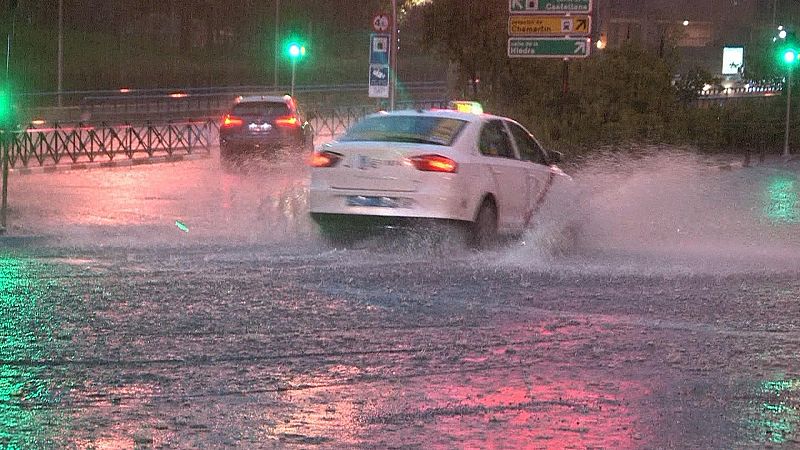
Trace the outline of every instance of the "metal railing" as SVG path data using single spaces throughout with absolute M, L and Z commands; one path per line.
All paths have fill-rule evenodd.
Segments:
M 384 105 L 362 105 L 334 108 L 315 108 L 307 111 L 310 122 L 316 136 L 334 137 L 343 133 L 356 122 L 366 115 L 382 110 Z M 437 100 L 400 101 L 396 102 L 395 109 L 420 109 L 443 108 L 447 106 L 447 100 Z
M 216 124 L 210 121 L 188 121 L 184 122 L 105 124 L 107 123 L 65 125 L 59 124 L 46 128 L 31 128 L 3 133 L 1 141 L 11 169 L 41 167 L 69 164 L 78 165 L 92 163 L 105 163 L 123 160 L 142 160 L 160 157 L 168 159 L 192 154 L 209 155 L 212 147 L 216 144 Z
M 56 123 L 45 126 L 30 125 L 25 129 L 8 132 L 2 139 L 3 148 L 8 150 L 8 163 L 12 169 L 53 166 L 67 164 L 80 165 L 128 160 L 143 160 L 157 158 L 172 158 L 185 155 L 210 155 L 211 149 L 218 144 L 219 121 L 215 118 L 191 121 L 138 122 L 112 123 Z M 333 138 L 343 133 L 363 116 L 382 110 L 382 104 L 347 106 L 335 108 L 313 108 L 306 111 L 315 136 Z M 397 109 L 417 109 L 444 108 L 447 100 L 423 100 L 419 101 L 401 101 L 396 104 Z

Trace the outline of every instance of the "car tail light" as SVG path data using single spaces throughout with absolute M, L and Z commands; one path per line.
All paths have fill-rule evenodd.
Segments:
M 224 116 L 222 123 L 222 128 L 232 128 L 242 126 L 244 122 L 241 118 L 228 114 Z
M 410 158 L 411 163 L 420 171 L 442 172 L 449 173 L 453 173 L 457 172 L 457 163 L 452 159 L 439 155 L 422 155 Z
M 296 128 L 300 127 L 300 120 L 295 116 L 285 116 L 279 117 L 275 119 L 275 125 L 279 127 L 290 128 Z
M 313 167 L 333 167 L 341 160 L 342 156 L 336 153 L 325 151 L 316 151 L 311 155 L 310 165 Z

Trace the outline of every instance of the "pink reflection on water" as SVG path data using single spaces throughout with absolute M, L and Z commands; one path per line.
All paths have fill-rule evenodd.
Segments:
M 456 361 L 449 357 L 442 361 L 432 361 L 437 370 L 427 370 L 431 374 L 400 384 L 388 383 L 361 393 L 369 398 L 362 407 L 365 441 L 374 444 L 403 442 L 408 445 L 434 449 L 457 448 L 501 449 L 510 448 L 642 448 L 653 434 L 637 408 L 652 390 L 641 380 L 622 379 L 605 366 L 597 355 L 575 356 L 595 346 L 609 331 L 596 324 L 557 319 L 541 327 L 510 322 L 488 330 L 486 336 L 470 336 L 471 350 Z M 411 435 L 402 431 L 413 427 Z M 427 372 L 419 367 L 414 372 Z
M 76 409 L 73 419 L 73 424 L 78 432 L 72 442 L 73 448 L 104 450 L 113 450 L 127 448 L 162 448 L 171 439 L 173 434 L 165 424 L 151 419 L 145 420 L 149 400 L 158 390 L 155 386 L 144 384 L 134 384 L 125 386 L 97 389 L 90 385 L 72 391 L 71 396 L 81 407 Z M 111 424 L 106 423 L 109 416 L 115 419 Z M 137 417 L 132 421 L 131 416 Z
M 453 383 L 428 392 L 425 410 L 441 413 L 434 426 L 438 434 L 449 437 L 448 441 L 461 443 L 470 448 L 580 448 L 592 447 L 615 448 L 632 448 L 637 446 L 634 431 L 636 418 L 626 405 L 630 391 L 638 387 L 613 385 L 609 383 L 592 383 L 582 379 L 544 374 L 535 369 L 469 377 L 466 384 Z
M 95 244 L 110 240 L 124 244 L 175 243 L 192 239 L 207 242 L 215 240 L 248 242 L 273 238 L 278 234 L 280 239 L 311 229 L 306 203 L 306 168 L 302 159 L 265 163 L 251 171 L 231 172 L 220 170 L 216 156 L 208 159 L 127 167 L 105 168 L 13 175 L 9 184 L 10 213 L 9 221 L 13 231 L 20 233 L 54 236 L 72 242 Z M 186 225 L 190 233 L 183 233 L 175 227 L 176 219 Z

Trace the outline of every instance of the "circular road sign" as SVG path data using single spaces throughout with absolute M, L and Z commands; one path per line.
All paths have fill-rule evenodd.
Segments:
M 379 32 L 383 32 L 388 30 L 390 22 L 388 15 L 384 14 L 379 14 L 373 17 L 373 27 L 375 31 Z

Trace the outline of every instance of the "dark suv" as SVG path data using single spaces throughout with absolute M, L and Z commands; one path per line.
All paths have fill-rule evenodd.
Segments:
M 250 156 L 271 156 L 283 149 L 302 151 L 313 151 L 313 132 L 309 123 L 300 115 L 295 100 L 289 95 L 283 96 L 253 96 L 239 97 L 227 114 L 225 114 L 220 125 L 220 155 L 223 163 L 237 163 Z

